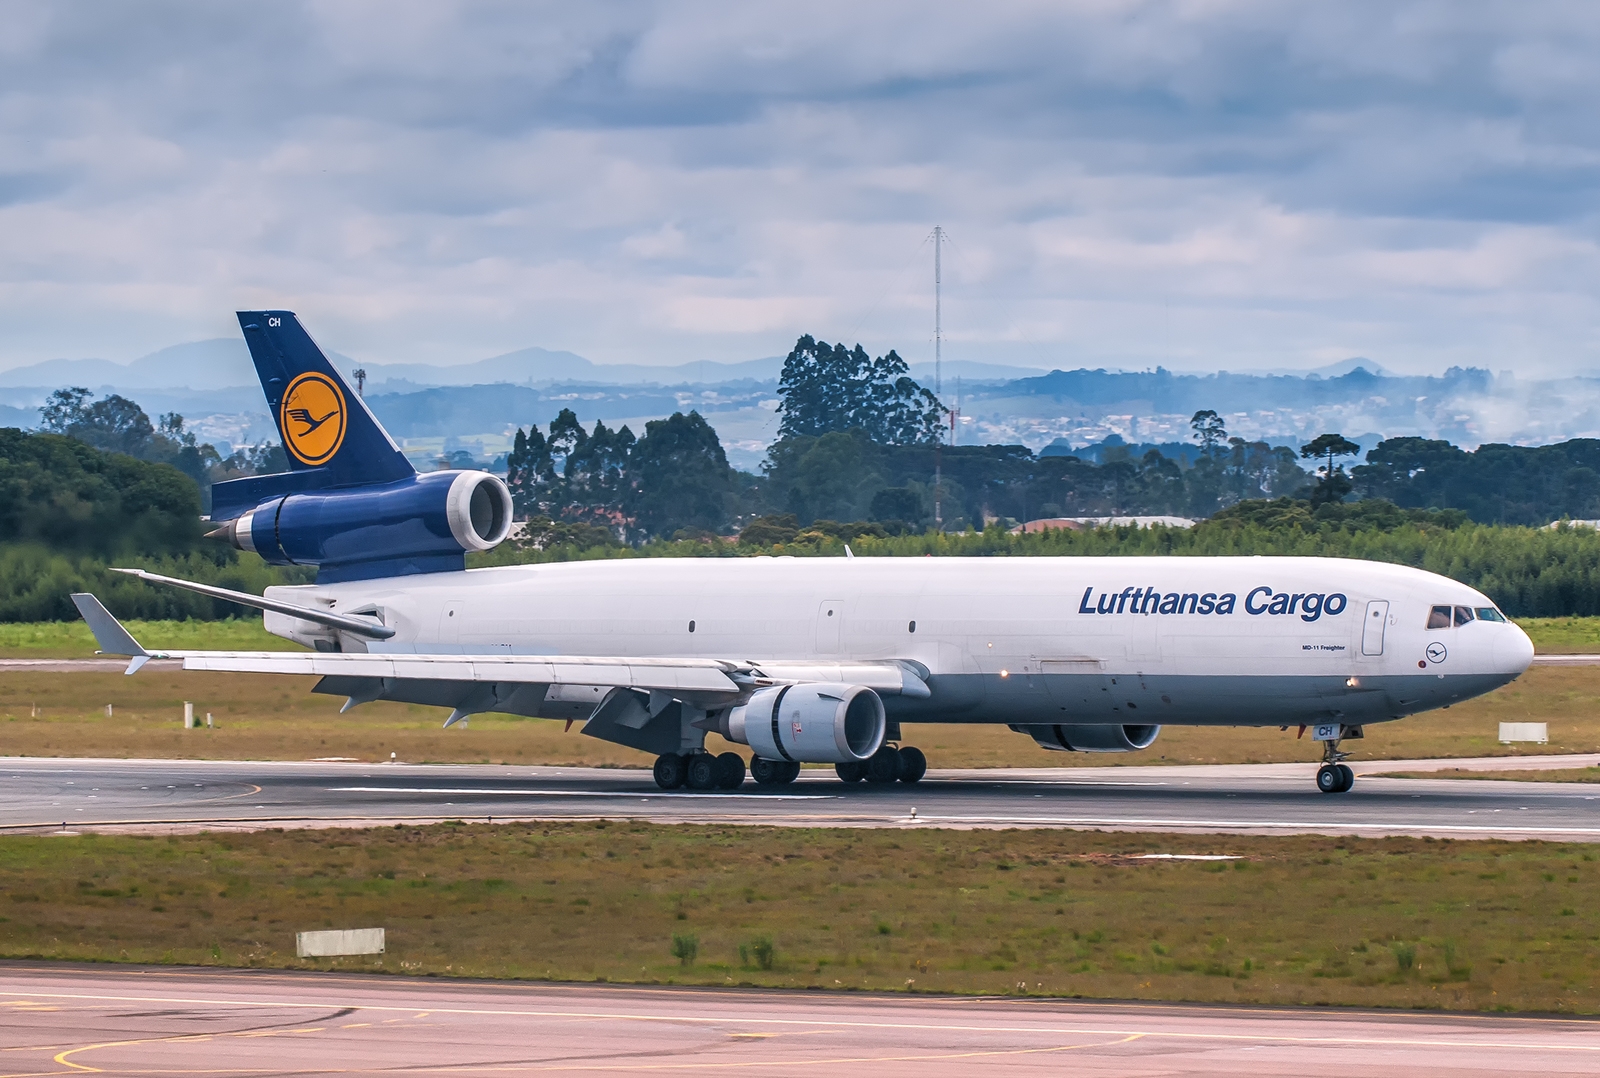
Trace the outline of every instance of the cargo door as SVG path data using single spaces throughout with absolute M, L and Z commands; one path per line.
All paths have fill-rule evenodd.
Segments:
M 1362 633 L 1362 656 L 1382 656 L 1384 649 L 1385 632 L 1389 617 L 1389 600 L 1372 600 L 1367 603 Z
M 828 599 L 819 604 L 816 620 L 816 650 L 819 655 L 837 655 L 840 651 L 841 634 L 844 612 L 844 600 Z

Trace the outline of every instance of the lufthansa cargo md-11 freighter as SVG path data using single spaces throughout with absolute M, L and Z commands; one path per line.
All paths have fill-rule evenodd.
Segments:
M 304 653 L 145 650 L 90 594 L 73 596 L 105 653 L 131 656 L 130 674 L 152 656 L 182 657 L 184 669 L 322 675 L 314 691 L 348 697 L 345 708 L 384 699 L 449 708 L 447 727 L 484 711 L 583 721 L 582 733 L 656 755 L 654 777 L 663 788 L 732 789 L 746 778 L 742 756 L 704 750 L 709 731 L 751 749 L 750 773 L 762 786 L 786 785 L 805 763 L 831 763 L 845 782 L 917 782 L 927 766 L 922 752 L 901 742 L 902 723 L 1002 723 L 1053 751 L 1128 752 L 1150 747 L 1163 725 L 1308 727 L 1324 749 L 1316 785 L 1326 794 L 1346 792 L 1354 780 L 1340 745 L 1369 726 L 1479 696 L 1520 676 L 1534 656 L 1529 638 L 1478 591 L 1427 571 L 1359 560 L 1284 557 L 736 558 L 620 560 L 465 569 L 465 553 L 492 549 L 509 534 L 513 501 L 503 480 L 482 471 L 417 472 L 289 311 L 240 312 L 239 318 L 292 470 L 220 483 L 213 488 L 213 534 L 274 564 L 317 566 L 316 585 L 272 587 L 261 597 L 127 569 L 147 579 L 262 608 L 267 630 L 307 647 Z

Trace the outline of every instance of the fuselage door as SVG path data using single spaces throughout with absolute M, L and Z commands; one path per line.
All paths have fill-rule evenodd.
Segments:
M 437 643 L 441 652 L 452 653 L 458 648 L 465 618 L 465 601 L 458 598 L 448 600 L 442 605 L 437 636 Z
M 1385 630 L 1389 617 L 1389 600 L 1372 600 L 1367 603 L 1362 635 L 1362 656 L 1382 656 L 1384 648 Z
M 840 650 L 841 633 L 844 611 L 844 600 L 828 599 L 819 604 L 816 622 L 816 648 L 819 655 L 837 655 Z

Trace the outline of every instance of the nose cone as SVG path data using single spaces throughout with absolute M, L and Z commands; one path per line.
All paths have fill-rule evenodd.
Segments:
M 1530 639 L 1522 629 L 1514 624 L 1509 624 L 1504 627 L 1510 631 L 1499 634 L 1501 638 L 1496 642 L 1493 654 L 1494 662 L 1497 670 L 1508 674 L 1519 675 L 1531 665 L 1534 655 L 1534 648 Z

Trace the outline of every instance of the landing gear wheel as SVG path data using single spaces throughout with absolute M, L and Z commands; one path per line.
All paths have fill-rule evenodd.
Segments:
M 767 760 L 759 757 L 753 757 L 750 763 L 750 774 L 759 785 L 778 787 L 790 784 L 798 777 L 800 766 L 799 762 Z
M 1352 769 L 1347 765 L 1340 763 L 1337 766 L 1342 778 L 1342 785 L 1339 792 L 1347 792 L 1351 790 L 1355 780 L 1355 776 Z
M 735 790 L 743 784 L 746 774 L 746 764 L 739 754 L 729 751 L 718 755 L 715 759 L 717 773 L 716 787 L 726 790 Z
M 835 764 L 836 775 L 845 783 L 856 783 L 867 777 L 867 764 L 863 762 L 852 761 Z
M 1345 791 L 1344 778 L 1337 764 L 1324 764 L 1317 772 L 1316 780 L 1319 791 L 1325 794 L 1335 794 Z
M 926 756 L 919 749 L 909 746 L 899 748 L 897 756 L 897 777 L 900 782 L 910 784 L 918 783 L 925 774 L 927 766 Z
M 708 753 L 700 752 L 691 755 L 688 761 L 686 783 L 691 789 L 699 791 L 709 791 L 717 786 L 718 771 L 717 758 Z
M 866 763 L 866 781 L 872 784 L 883 785 L 895 782 L 899 772 L 899 749 L 886 745 L 881 747 Z
M 687 778 L 687 762 L 682 755 L 675 753 L 667 753 L 658 757 L 653 768 L 653 776 L 656 783 L 662 790 L 669 790 L 681 787 Z

